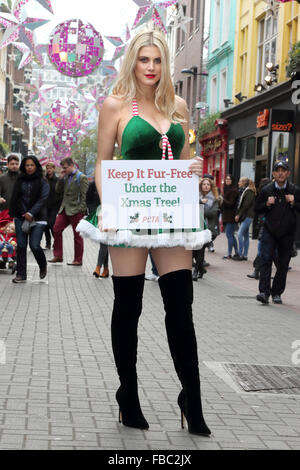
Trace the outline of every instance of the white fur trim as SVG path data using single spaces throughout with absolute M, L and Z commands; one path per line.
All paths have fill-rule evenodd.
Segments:
M 211 231 L 207 229 L 206 230 L 194 232 L 190 231 L 181 232 L 180 230 L 173 233 L 162 233 L 149 235 L 145 233 L 138 235 L 130 230 L 121 230 L 117 232 L 100 232 L 100 230 L 82 218 L 75 230 L 83 237 L 88 238 L 97 243 L 102 243 L 110 246 L 123 245 L 121 244 L 132 247 L 144 247 L 148 248 L 169 247 L 183 246 L 187 249 L 201 249 L 203 246 L 211 241 Z

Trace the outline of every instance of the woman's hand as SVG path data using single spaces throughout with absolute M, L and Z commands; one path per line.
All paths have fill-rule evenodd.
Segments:
M 239 220 L 239 215 L 238 215 L 236 216 L 235 217 L 235 222 L 237 222 L 238 224 Z
M 115 229 L 104 229 L 103 227 L 102 212 L 100 212 L 98 216 L 98 227 L 101 233 L 102 232 L 115 232 L 118 230 L 114 228 Z
M 206 198 L 202 198 L 201 201 L 202 204 L 206 204 L 208 201 L 208 199 Z
M 33 220 L 33 216 L 28 213 L 25 213 L 23 216 L 27 221 L 32 222 Z
M 199 156 L 196 156 L 192 161 L 191 165 L 189 167 L 189 171 L 191 171 L 195 174 L 200 177 L 202 176 L 203 169 L 202 160 Z

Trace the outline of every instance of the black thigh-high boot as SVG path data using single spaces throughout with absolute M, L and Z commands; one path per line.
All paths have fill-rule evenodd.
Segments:
M 211 431 L 206 424 L 203 415 L 202 410 L 198 361 L 197 344 L 192 315 L 193 292 L 192 275 L 190 270 L 178 270 L 180 271 L 171 272 L 160 277 L 158 281 L 163 299 L 166 314 L 165 321 L 168 341 L 171 354 L 176 371 L 183 388 L 178 397 L 178 404 L 181 410 L 182 420 L 182 428 L 183 426 L 183 414 L 188 422 L 188 429 L 190 433 L 205 435 L 210 435 Z
M 136 367 L 138 338 L 137 333 L 139 319 L 142 309 L 142 300 L 145 276 L 143 275 L 123 277 L 112 276 L 115 297 L 111 324 L 112 346 L 116 365 L 121 385 L 116 394 L 116 399 L 119 405 L 119 421 L 128 426 L 147 430 L 149 426 L 141 410 L 138 394 L 137 375 Z

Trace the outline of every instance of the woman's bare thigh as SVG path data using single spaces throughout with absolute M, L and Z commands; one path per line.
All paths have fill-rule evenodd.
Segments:
M 137 275 L 144 274 L 148 255 L 148 248 L 131 248 L 109 247 L 109 253 L 110 253 L 113 270 L 113 274 L 116 276 L 133 276 Z
M 151 250 L 152 255 L 159 274 L 161 276 L 170 272 L 176 271 L 184 269 L 192 270 L 192 250 L 187 250 L 182 247 L 176 247 L 174 248 L 156 248 Z

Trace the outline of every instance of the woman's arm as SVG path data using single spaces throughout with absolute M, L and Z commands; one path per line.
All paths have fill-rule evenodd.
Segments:
M 49 197 L 50 188 L 48 182 L 44 179 L 42 179 L 42 187 L 41 192 L 38 199 L 32 207 L 27 211 L 27 215 L 28 213 L 34 217 L 35 215 L 39 213 L 43 206 L 47 205 L 48 195 Z
M 185 137 L 185 143 L 180 155 L 180 159 L 190 159 L 189 150 L 189 113 L 186 102 L 181 98 L 178 96 L 175 97 L 176 103 L 176 109 L 179 114 L 184 118 L 186 122 L 182 123 L 181 125 L 184 131 Z
M 102 199 L 101 176 L 101 164 L 102 160 L 108 160 L 112 159 L 115 145 L 120 118 L 121 100 L 110 95 L 104 102 L 100 112 L 98 126 L 98 153 L 95 171 L 95 181 L 98 193 L 101 201 Z

